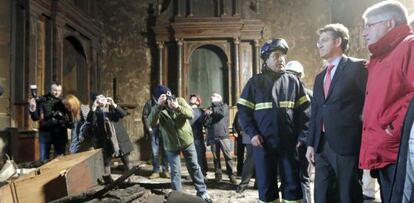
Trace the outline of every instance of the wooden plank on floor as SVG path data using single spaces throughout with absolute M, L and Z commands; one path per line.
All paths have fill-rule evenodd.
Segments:
M 102 151 L 99 149 L 76 154 L 73 154 L 56 158 L 42 166 L 35 171 L 12 181 L 15 187 L 16 199 L 11 202 L 18 203 L 24 202 L 37 203 L 46 202 L 66 196 L 70 194 L 74 194 L 95 186 L 97 185 L 97 179 L 103 175 L 103 164 Z M 10 188 L 10 184 L 2 187 L 0 191 L 0 196 L 4 196 L 1 191 L 7 192 L 2 188 L 6 186 Z

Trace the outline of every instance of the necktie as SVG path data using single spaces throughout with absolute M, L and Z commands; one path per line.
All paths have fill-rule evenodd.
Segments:
M 330 86 L 332 81 L 331 76 L 331 72 L 334 66 L 335 65 L 329 64 L 327 67 L 326 76 L 325 74 L 324 88 L 324 92 L 325 98 L 327 98 Z
M 323 86 L 325 98 L 327 98 L 330 86 L 332 81 L 331 76 L 331 72 L 334 66 L 335 65 L 329 64 L 327 67 L 325 78 L 324 84 Z M 325 132 L 325 127 L 323 122 L 322 127 L 322 131 Z

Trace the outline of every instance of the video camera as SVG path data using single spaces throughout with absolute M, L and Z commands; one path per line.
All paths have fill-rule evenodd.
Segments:
M 34 99 L 35 97 L 36 102 L 38 103 L 45 102 L 46 100 L 46 98 L 42 96 L 38 96 L 37 91 L 37 85 L 30 85 L 31 94 Z

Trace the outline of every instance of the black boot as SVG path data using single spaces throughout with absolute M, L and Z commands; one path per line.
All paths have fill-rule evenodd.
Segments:
M 106 175 L 102 176 L 102 177 L 104 184 L 108 184 L 106 185 L 113 183 L 114 181 L 111 176 L 112 175 Z
M 132 167 L 132 166 L 129 160 L 129 154 L 125 154 L 121 156 L 121 160 L 123 163 L 124 171 L 127 171 L 131 169 Z
M 238 186 L 236 190 L 236 193 L 243 193 L 246 189 L 248 185 L 246 184 L 242 184 L 238 185 Z

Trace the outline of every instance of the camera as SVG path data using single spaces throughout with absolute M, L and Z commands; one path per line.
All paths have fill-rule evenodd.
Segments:
M 98 99 L 98 103 L 101 104 L 107 104 L 108 100 L 107 102 L 107 98 L 103 97 L 102 97 Z
M 32 97 L 35 98 L 36 102 L 38 103 L 45 102 L 46 100 L 46 98 L 41 96 L 38 96 L 37 91 L 37 85 L 30 85 L 30 89 Z
M 169 101 L 173 101 L 177 98 L 173 95 L 170 95 L 169 97 L 167 94 L 167 99 L 165 100 Z
M 52 115 L 53 117 L 54 118 L 58 120 L 60 120 L 64 118 L 64 114 L 63 113 L 59 111 L 55 111 L 55 113 L 54 111 Z
M 31 94 L 33 98 L 36 98 L 37 96 L 37 85 L 30 85 Z

